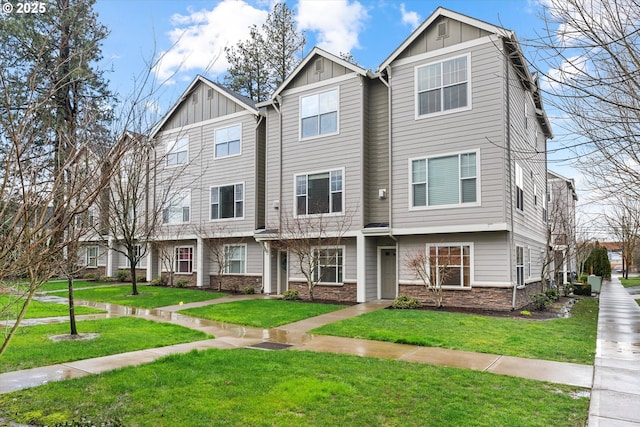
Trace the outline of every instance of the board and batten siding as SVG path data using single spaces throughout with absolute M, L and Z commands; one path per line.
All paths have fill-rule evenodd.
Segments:
M 363 107 L 366 111 L 365 158 L 366 162 L 365 169 L 365 225 L 371 223 L 384 223 L 389 221 L 389 198 L 379 199 L 379 189 L 387 190 L 387 196 L 390 192 L 389 183 L 389 123 L 388 90 L 378 78 L 369 82 L 367 86 L 367 98 Z
M 349 220 L 351 229 L 359 229 L 362 225 L 360 220 L 362 185 L 362 90 L 360 77 L 354 73 L 352 78 L 333 83 L 329 79 L 326 86 L 303 91 L 283 92 L 281 108 L 282 118 L 282 152 L 279 160 L 282 164 L 282 193 L 280 197 L 280 215 L 292 216 L 295 209 L 295 176 L 300 174 L 320 172 L 339 169 L 343 170 L 343 184 L 344 202 L 342 215 Z M 338 134 L 300 140 L 300 121 L 299 109 L 300 97 L 338 88 L 339 92 Z M 270 166 L 274 157 L 273 153 L 268 153 L 268 166 Z M 279 141 L 269 141 L 268 148 L 279 145 Z M 270 169 L 266 174 L 269 181 Z
M 315 55 L 308 63 L 306 67 L 298 73 L 292 81 L 287 85 L 287 89 L 302 88 L 307 85 L 324 81 L 351 73 L 352 71 L 344 66 L 320 55 Z
M 469 51 L 455 51 L 421 60 L 393 66 L 391 83 L 393 92 L 392 109 L 393 185 L 393 228 L 453 226 L 458 225 L 505 223 L 505 143 L 504 126 L 502 122 L 503 56 L 491 39 L 487 38 L 485 43 L 474 47 L 470 55 L 471 81 L 471 109 L 424 118 L 416 119 L 415 67 L 457 56 L 464 55 Z M 479 156 L 478 169 L 480 206 L 410 210 L 410 170 L 409 159 L 472 151 L 477 151 Z

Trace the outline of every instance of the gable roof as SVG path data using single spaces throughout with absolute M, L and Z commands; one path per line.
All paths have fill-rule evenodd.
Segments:
M 359 66 L 330 53 L 316 46 L 313 48 L 290 74 L 284 82 L 275 90 L 270 99 L 256 105 L 259 107 L 271 104 L 274 99 L 285 89 L 306 66 L 311 61 L 315 55 L 319 55 L 344 67 L 362 76 L 373 76 L 370 72 Z
M 233 91 L 198 74 L 176 102 L 173 106 L 153 128 L 150 134 L 149 138 L 154 138 L 155 136 L 188 97 L 198 84 L 204 84 L 227 98 L 240 105 L 247 110 L 256 115 L 259 115 L 259 112 L 254 101 L 252 99 Z
M 382 71 L 388 66 L 404 51 L 436 20 L 441 17 L 446 17 L 481 29 L 501 36 L 510 38 L 515 34 L 511 31 L 488 23 L 441 7 L 438 7 L 424 22 L 413 31 L 409 37 L 384 60 L 378 68 L 378 72 Z

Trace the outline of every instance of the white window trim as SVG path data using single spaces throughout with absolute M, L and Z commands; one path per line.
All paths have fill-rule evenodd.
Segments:
M 191 193 L 191 189 L 185 189 L 174 193 L 170 193 L 171 195 L 167 202 L 168 206 L 162 209 L 162 213 L 163 217 L 162 220 L 162 225 L 167 226 L 185 224 L 191 223 L 192 212 Z M 175 198 L 179 196 L 184 196 L 188 193 L 189 200 L 189 221 L 171 222 L 164 222 L 164 210 L 169 208 L 171 201 Z
M 99 246 L 96 245 L 86 246 L 85 259 L 86 267 L 89 268 L 98 268 L 99 266 L 100 250 Z M 89 252 L 90 249 L 95 249 L 96 253 L 95 257 L 90 257 Z M 95 258 L 95 265 L 91 265 L 89 260 L 93 258 Z
M 223 244 L 223 250 L 225 255 L 224 262 L 225 260 L 224 273 L 222 274 L 233 276 L 242 276 L 247 274 L 247 258 L 248 260 L 247 243 L 239 243 L 235 244 L 231 243 L 229 244 Z M 244 271 L 240 273 L 234 273 L 228 272 L 229 266 L 229 261 L 226 257 L 227 247 L 244 247 Z
M 247 200 L 246 193 L 246 184 L 243 180 L 242 182 L 231 183 L 218 185 L 214 185 L 210 186 L 209 191 L 209 195 L 208 216 L 210 222 L 231 221 L 237 221 L 245 219 L 246 205 Z M 211 190 L 215 188 L 234 186 L 234 214 L 235 212 L 235 186 L 240 184 L 243 186 L 243 211 L 242 216 L 238 217 L 227 218 L 223 218 L 211 219 L 211 209 L 212 205 Z
M 463 285 L 456 286 L 450 285 L 443 285 L 441 289 L 471 289 L 474 285 L 474 257 L 475 251 L 473 242 L 443 242 L 439 243 L 427 243 L 425 248 L 427 257 L 427 262 L 429 262 L 429 255 L 431 247 L 455 247 L 469 246 L 470 254 L 469 253 L 470 270 L 470 275 L 469 284 L 468 288 Z
M 193 245 L 182 245 L 180 246 L 175 246 L 174 249 L 175 258 L 174 263 L 175 263 L 174 268 L 174 274 L 179 275 L 192 275 L 195 270 L 196 263 L 195 256 L 195 249 Z M 180 249 L 191 249 L 191 272 L 179 272 L 177 267 L 179 266 L 178 251 Z
M 243 141 L 243 123 L 237 123 L 232 125 L 226 126 L 222 126 L 214 129 L 214 141 L 213 148 L 214 160 L 219 160 L 229 158 L 237 157 L 242 155 Z M 216 155 L 216 148 L 217 142 L 215 136 L 217 131 L 226 129 L 230 128 L 240 126 L 240 149 L 238 153 L 230 155 L 218 157 Z
M 525 209 L 525 196 L 524 175 L 523 170 L 519 163 L 515 162 L 515 189 L 516 191 L 515 198 L 516 204 L 515 202 L 516 211 L 523 213 Z M 518 190 L 522 191 L 522 205 L 520 208 L 518 205 Z
M 306 141 L 338 135 L 340 132 L 340 87 L 336 85 L 336 87 L 329 89 L 317 91 L 312 93 L 308 93 L 299 96 L 298 101 L 298 136 L 300 142 Z M 319 95 L 323 93 L 331 92 L 332 91 L 336 91 L 337 98 L 336 123 L 336 131 L 330 133 L 320 134 L 306 138 L 302 136 L 302 99 L 310 96 Z
M 532 277 L 532 266 L 533 262 L 532 257 L 533 251 L 531 247 L 527 247 L 527 263 L 526 267 L 527 279 L 531 279 Z
M 413 94 L 414 98 L 414 108 L 415 120 L 418 120 L 435 117 L 448 114 L 471 110 L 472 108 L 472 78 L 471 53 L 469 52 L 465 54 L 442 58 L 418 65 L 414 67 L 414 90 Z M 419 81 L 418 76 L 418 70 L 421 68 L 446 61 L 455 59 L 467 56 L 467 106 L 426 114 L 419 115 L 419 108 L 418 85 Z
M 341 286 L 346 282 L 345 278 L 346 272 L 346 245 L 325 245 L 323 246 L 316 246 L 312 248 L 312 251 L 330 249 L 338 249 L 342 251 L 342 281 L 338 282 L 317 282 L 318 285 L 337 286 Z
M 343 166 L 342 168 L 338 168 L 319 170 L 309 172 L 305 172 L 294 174 L 293 179 L 293 214 L 294 218 L 302 217 L 305 218 L 324 217 L 331 216 L 345 216 L 345 196 L 346 180 L 345 169 Z M 307 176 L 322 173 L 330 173 L 333 171 L 341 171 L 342 175 L 342 210 L 339 212 L 333 212 L 314 214 L 309 214 L 299 215 L 297 212 L 297 194 L 296 181 L 297 177 L 302 176 Z
M 164 164 L 165 168 L 171 168 L 180 167 L 185 165 L 189 163 L 189 135 L 178 136 L 174 139 L 171 139 L 166 142 L 165 153 L 165 160 Z M 181 139 L 186 139 L 187 143 L 186 144 L 187 147 L 186 152 L 186 160 L 184 163 L 168 164 L 168 155 L 178 153 L 172 150 L 178 145 L 178 141 L 183 140 Z
M 408 160 L 408 183 L 409 185 L 408 200 L 409 211 L 436 210 L 441 209 L 464 208 L 481 206 L 481 164 L 480 149 L 475 149 L 434 155 L 410 158 Z M 428 160 L 433 159 L 452 156 L 459 156 L 463 154 L 470 154 L 475 152 L 476 158 L 476 201 L 472 203 L 462 203 L 445 205 L 425 206 L 413 206 L 413 191 L 412 162 L 416 160 L 426 160 L 428 169 Z M 428 190 L 428 182 L 427 184 L 427 192 Z M 428 199 L 428 191 L 427 193 L 427 201 Z M 458 179 L 460 182 L 460 177 Z
M 526 266 L 524 246 L 516 245 L 515 260 L 515 268 L 516 266 L 515 275 L 515 280 L 516 286 L 522 286 L 526 285 L 525 274 L 526 273 L 525 266 Z M 522 283 L 518 283 L 518 270 L 522 267 Z M 518 252 L 520 249 L 522 252 L 522 264 L 518 264 Z

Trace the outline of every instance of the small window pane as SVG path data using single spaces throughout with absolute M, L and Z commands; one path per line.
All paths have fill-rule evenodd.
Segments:
M 312 116 L 317 116 L 319 112 L 318 109 L 318 95 L 314 95 L 310 96 L 304 97 L 301 100 L 301 117 L 304 118 Z
M 335 192 L 336 191 L 342 191 L 342 175 L 341 171 L 332 171 L 331 174 L 331 191 Z
M 419 114 L 428 114 L 441 111 L 441 106 L 440 89 L 436 89 L 431 91 L 425 92 L 419 94 Z
M 296 179 L 296 195 L 306 195 L 306 191 L 307 177 L 305 176 L 297 176 Z
M 459 187 L 458 156 L 449 156 L 447 157 L 429 159 L 428 164 L 428 200 L 429 206 L 455 204 L 459 204 Z
M 472 203 L 477 201 L 476 196 L 476 178 L 472 179 L 465 179 L 461 181 L 462 191 L 462 198 L 461 203 Z
M 318 135 L 318 119 L 316 115 L 312 117 L 302 119 L 302 138 L 306 138 L 316 136 Z
M 443 109 L 446 110 L 464 107 L 467 105 L 467 83 L 443 88 Z
M 319 95 L 319 114 L 323 114 L 328 112 L 337 111 L 338 107 L 338 101 L 337 90 L 332 91 L 323 93 Z
M 320 116 L 320 134 L 332 133 L 337 131 L 337 112 L 332 112 L 330 113 L 324 114 Z
M 426 184 L 425 183 L 421 184 L 413 184 L 413 206 L 415 207 L 426 206 Z
M 228 155 L 232 155 L 239 154 L 240 152 L 240 142 L 239 140 L 229 141 L 227 152 L 228 150 Z

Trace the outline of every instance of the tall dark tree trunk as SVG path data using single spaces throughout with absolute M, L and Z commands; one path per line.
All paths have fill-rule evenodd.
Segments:
M 70 335 L 77 336 L 78 334 L 75 316 L 75 310 L 73 280 L 73 278 L 70 274 L 67 278 L 68 284 L 68 304 L 69 308 L 70 330 Z

